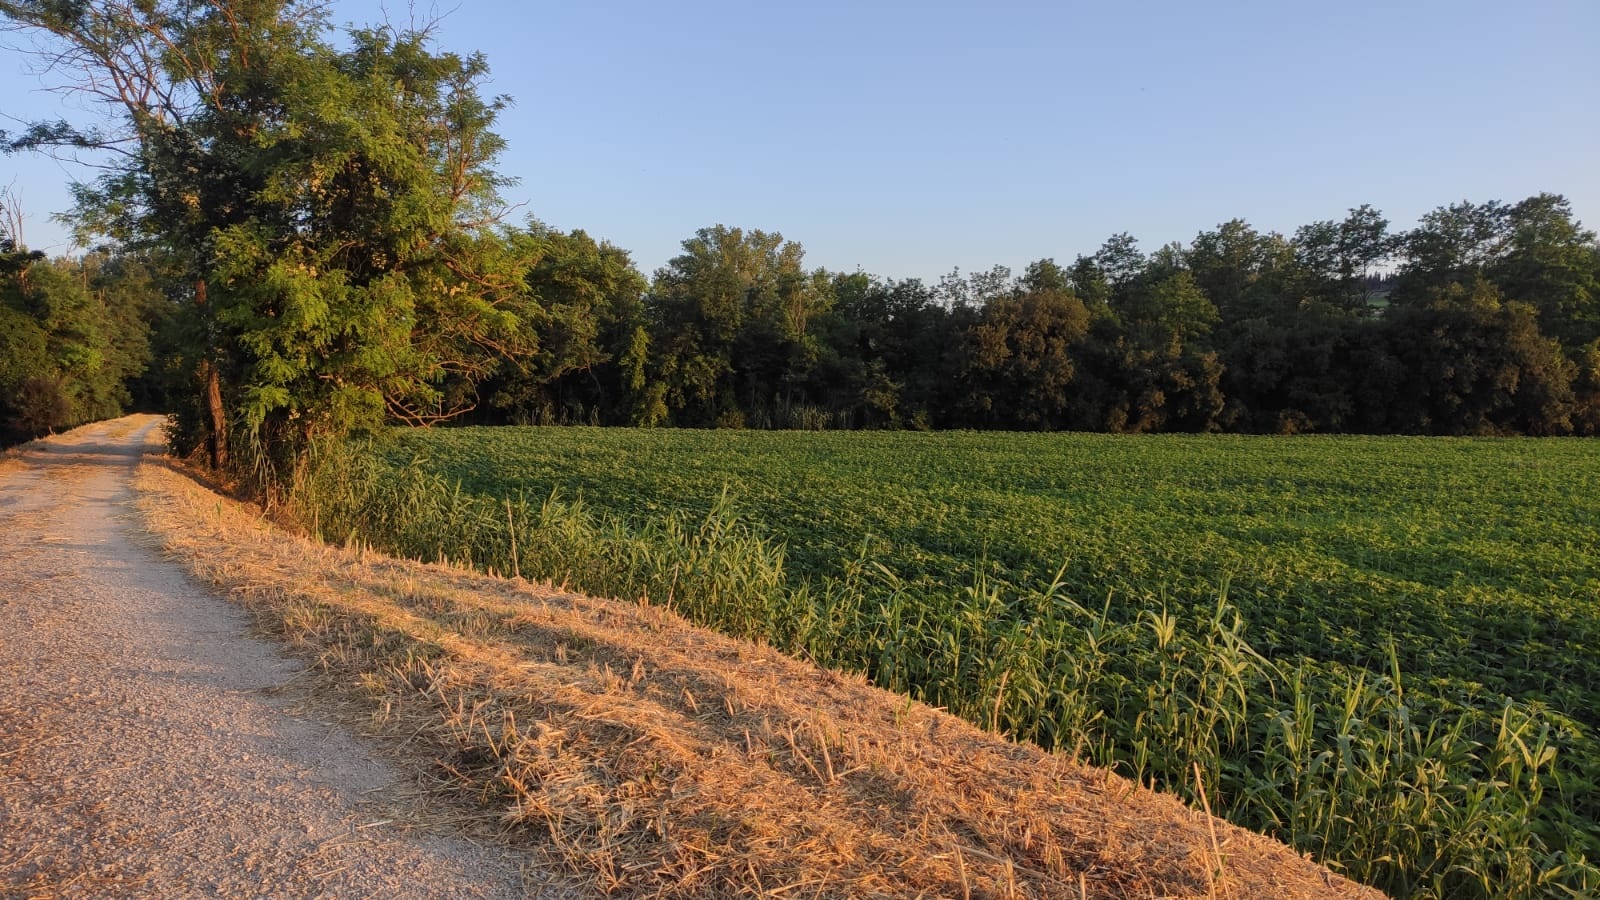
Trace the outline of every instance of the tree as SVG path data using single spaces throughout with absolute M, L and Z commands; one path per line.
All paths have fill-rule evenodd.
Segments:
M 1574 432 L 1583 435 L 1600 435 L 1600 339 L 1579 349 L 1576 358 L 1573 385 L 1574 396 L 1573 417 Z
M 129 402 L 128 381 L 148 363 L 149 353 L 146 325 L 132 289 L 121 304 L 108 303 L 108 286 L 115 289 L 119 280 L 113 263 L 96 254 L 82 260 L 46 260 L 33 253 L 0 250 L 0 427 L 15 437 L 31 437 L 64 427 L 120 414 Z
M 830 305 L 827 276 L 803 270 L 803 248 L 777 234 L 718 226 L 702 229 L 682 244 L 684 252 L 658 271 L 646 303 L 651 324 L 655 375 L 665 383 L 665 403 L 683 425 L 744 424 L 748 416 L 780 425 L 803 395 L 803 386 L 819 352 L 810 326 Z
M 1053 259 L 1045 258 L 1032 263 L 1026 268 L 1020 284 L 1029 291 L 1048 291 L 1071 292 L 1071 277 L 1068 271 L 1056 264 Z
M 1355 361 L 1359 350 L 1371 337 L 1373 322 L 1344 315 L 1334 310 L 1313 308 L 1294 315 L 1246 320 L 1235 327 L 1223 354 L 1225 369 L 1223 385 L 1233 412 L 1231 426 L 1241 430 L 1270 433 L 1337 432 L 1348 430 L 1356 424 L 1356 393 L 1362 371 Z
M 1349 211 L 1349 215 L 1341 222 L 1323 221 L 1304 226 L 1296 231 L 1292 244 L 1295 258 L 1308 282 L 1303 289 L 1308 297 L 1334 307 L 1364 314 L 1370 309 L 1369 277 L 1374 268 L 1388 258 L 1394 243 L 1388 232 L 1388 221 L 1376 210 L 1365 204 Z
M 54 340 L 49 328 L 50 314 L 60 301 L 46 286 L 38 285 L 43 253 L 27 251 L 14 236 L 20 231 L 21 216 L 9 191 L 0 192 L 0 446 L 16 438 L 31 438 L 72 422 L 73 413 L 67 398 L 67 387 L 52 355 Z
M 1090 315 L 1084 304 L 1069 292 L 1049 287 L 1042 290 L 1023 290 L 992 300 L 984 307 L 977 323 L 966 332 L 963 356 L 963 379 L 970 388 L 966 403 L 983 425 L 1057 430 L 1065 426 L 1071 399 L 1068 393 L 1076 371 L 1075 346 L 1089 333 Z
M 1145 255 L 1138 248 L 1136 239 L 1125 231 L 1107 239 L 1093 257 L 1095 265 L 1103 274 L 1113 293 L 1128 288 L 1143 272 L 1147 263 Z
M 887 342 L 893 339 L 892 329 L 885 328 L 888 316 L 884 283 L 862 272 L 832 275 L 833 306 L 815 323 L 819 354 L 808 383 L 808 394 L 822 400 L 832 420 L 847 427 L 882 427 L 898 425 L 900 396 L 904 384 L 890 376 L 885 358 Z
M 1179 271 L 1131 293 L 1121 309 L 1123 324 L 1135 343 L 1144 347 L 1162 347 L 1172 343 L 1181 347 L 1206 343 L 1220 318 L 1217 308 L 1198 286 L 1189 271 Z
M 31 437 L 67 422 L 71 410 L 62 409 L 58 400 L 64 395 L 48 353 L 48 336 L 42 324 L 17 307 L 12 299 L 15 274 L 0 277 L 0 444 L 6 436 Z M 40 389 L 47 385 L 52 397 L 49 410 L 42 420 L 36 413 Z
M 1436 209 L 1424 215 L 1416 228 L 1399 236 L 1396 241 L 1401 257 L 1399 280 L 1391 298 L 1396 304 L 1426 306 L 1453 286 L 1470 290 L 1490 262 L 1500 253 L 1507 209 L 1497 201 L 1479 204 L 1464 201 Z
M 814 371 L 812 395 L 834 412 L 838 421 L 857 427 L 929 427 L 948 423 L 958 393 L 959 337 L 968 319 L 978 315 L 970 306 L 949 307 L 939 301 L 938 292 L 919 280 L 887 281 L 860 272 L 834 275 L 831 288 L 834 303 L 817 324 L 822 354 Z
M 528 315 L 535 320 L 540 337 L 537 352 L 504 358 L 487 387 L 492 393 L 492 403 L 520 422 L 583 421 L 627 422 L 629 406 L 644 387 L 623 370 L 630 364 L 642 380 L 643 348 L 634 345 L 649 338 L 644 329 L 643 294 L 647 284 L 625 251 L 607 242 L 597 242 L 581 229 L 563 234 L 533 220 L 525 230 L 507 233 L 519 254 L 532 261 L 523 283 L 529 297 Z
M 1077 357 L 1077 373 L 1067 415 L 1069 428 L 1126 433 L 1165 431 L 1209 432 L 1218 429 L 1226 403 L 1220 385 L 1223 369 L 1216 352 L 1189 352 L 1174 343 L 1159 347 L 1139 347 L 1113 328 L 1103 324 L 1097 326 Z
M 1475 293 L 1478 280 L 1492 284 L 1506 300 L 1527 303 L 1538 309 L 1541 329 L 1573 352 L 1600 336 L 1600 247 L 1594 234 L 1573 218 L 1569 202 L 1560 195 L 1544 193 L 1509 206 L 1494 200 L 1480 204 L 1465 202 L 1438 208 L 1424 216 L 1417 228 L 1398 237 L 1402 261 L 1393 299 L 1399 304 L 1422 307 L 1437 304 L 1454 292 Z
M 1212 333 L 1221 320 L 1216 306 L 1202 289 L 1188 266 L 1189 254 L 1177 243 L 1166 244 L 1147 256 L 1136 251 L 1131 237 L 1121 234 L 1108 241 L 1092 261 L 1081 260 L 1074 268 L 1073 280 L 1109 295 L 1109 310 L 1097 316 L 1092 313 L 1089 333 L 1079 348 L 1078 388 L 1065 417 L 1072 427 L 1110 431 L 1209 430 L 1216 428 L 1223 404 L 1219 383 L 1222 370 L 1218 356 L 1209 350 Z
M 1470 289 L 1459 284 L 1446 290 L 1427 307 L 1406 307 L 1388 323 L 1389 350 L 1402 364 L 1407 377 L 1392 403 L 1400 430 L 1445 434 L 1567 434 L 1573 430 L 1575 366 L 1563 355 L 1558 343 L 1539 332 L 1536 310 L 1522 303 L 1504 303 L 1496 287 L 1481 278 Z
M 1276 234 L 1261 235 L 1241 219 L 1233 219 L 1197 236 L 1183 258 L 1196 283 L 1216 308 L 1222 320 L 1231 322 L 1267 314 L 1282 297 L 1278 280 L 1292 252 L 1287 242 Z
M 1109 277 L 1095 257 L 1079 255 L 1068 273 L 1068 286 L 1073 293 L 1079 297 L 1095 318 L 1102 318 L 1110 315 L 1110 307 L 1112 288 Z
M 116 110 L 114 133 L 40 122 L 12 142 L 16 148 L 101 147 L 122 154 L 106 175 L 78 190 L 84 230 L 170 253 L 192 288 L 186 349 L 192 381 L 183 432 L 209 444 L 214 465 L 227 466 L 230 443 L 249 451 L 233 468 L 269 490 L 294 470 L 315 438 L 378 425 L 387 415 L 409 422 L 439 421 L 473 408 L 478 385 L 508 356 L 537 348 L 524 278 L 529 264 L 493 232 L 496 178 L 490 165 L 502 144 L 490 129 L 504 101 L 483 99 L 477 90 L 488 70 L 482 58 L 432 52 L 426 32 L 355 30 L 343 51 L 330 45 L 321 8 L 279 0 L 53 2 L 48 0 L 0 0 L 0 12 L 11 25 L 53 38 L 52 71 L 79 73 L 71 88 Z
M 1485 276 L 1496 285 L 1504 297 L 1533 305 L 1539 311 L 1541 330 L 1561 341 L 1565 346 L 1576 349 L 1600 337 L 1600 249 L 1595 232 L 1587 230 L 1573 218 L 1569 202 L 1563 196 L 1545 193 L 1524 200 L 1504 210 L 1500 249 L 1485 269 Z

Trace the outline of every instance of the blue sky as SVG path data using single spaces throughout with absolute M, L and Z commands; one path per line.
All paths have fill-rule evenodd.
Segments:
M 1514 201 L 1543 190 L 1563 193 L 1590 227 L 1600 225 L 1600 7 L 1595 0 L 1494 2 L 1192 3 L 698 2 L 522 4 L 464 0 L 437 24 L 439 47 L 486 53 L 494 74 L 487 91 L 516 99 L 499 126 L 510 145 L 500 171 L 520 180 L 505 197 L 554 227 L 584 229 L 628 249 L 646 275 L 665 262 L 697 228 L 718 224 L 775 230 L 805 245 L 809 265 L 931 279 L 956 267 L 966 271 L 1090 253 L 1111 233 L 1131 231 L 1147 250 L 1239 216 L 1262 230 L 1284 231 L 1371 202 L 1402 228 L 1433 207 L 1464 199 Z M 54 162 L 0 156 L 0 186 L 12 182 L 29 215 L 26 237 L 35 248 L 70 249 L 47 215 L 68 206 L 64 184 L 74 173 Z M 25 92 L 8 94 L 0 113 L 25 118 L 61 108 L 15 52 L 0 51 L 0 76 Z M 368 23 L 386 18 L 379 2 L 340 0 L 331 6 L 334 23 Z M 410 20 L 405 6 L 389 4 L 389 19 Z

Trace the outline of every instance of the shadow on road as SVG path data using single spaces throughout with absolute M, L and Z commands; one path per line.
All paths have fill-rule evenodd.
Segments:
M 70 444 L 58 444 L 42 443 L 15 451 L 12 457 L 31 465 L 78 464 L 127 465 L 139 456 L 143 449 L 142 443 L 110 443 L 87 442 Z

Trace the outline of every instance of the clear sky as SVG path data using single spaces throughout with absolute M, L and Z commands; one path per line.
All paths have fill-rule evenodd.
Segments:
M 554 227 L 583 229 L 629 250 L 646 275 L 665 262 L 697 228 L 718 224 L 779 231 L 804 245 L 809 265 L 931 279 L 956 267 L 965 271 L 1093 252 L 1108 235 L 1128 230 L 1149 250 L 1239 216 L 1262 231 L 1285 231 L 1370 202 L 1402 229 L 1434 207 L 1465 199 L 1515 201 L 1541 191 L 1563 193 L 1590 227 L 1600 226 L 1600 4 L 1597 0 L 1266 2 L 831 2 L 492 2 L 461 0 L 437 25 L 440 48 L 486 53 L 494 74 L 487 91 L 516 99 L 499 126 L 510 147 L 499 168 L 520 181 L 505 196 Z M 25 237 L 36 249 L 69 250 L 64 232 L 47 217 L 69 205 L 63 183 L 74 173 L 53 162 L 0 156 L 0 186 L 13 182 L 29 216 Z M 61 109 L 15 52 L 0 51 L 4 115 L 23 118 Z M 336 0 L 334 23 L 408 22 L 413 13 L 401 3 Z

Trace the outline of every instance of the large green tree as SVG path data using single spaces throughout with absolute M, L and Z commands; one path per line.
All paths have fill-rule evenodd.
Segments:
M 1387 219 L 1368 204 L 1354 209 L 1340 222 L 1322 221 L 1303 226 L 1296 231 L 1292 244 L 1302 283 L 1299 287 L 1304 298 L 1360 314 L 1370 313 L 1372 305 L 1371 276 L 1389 258 L 1394 246 Z
M 1486 268 L 1500 254 L 1503 244 L 1507 208 L 1497 200 L 1479 204 L 1465 201 L 1437 208 L 1424 215 L 1415 228 L 1397 237 L 1396 243 L 1399 253 L 1399 280 L 1391 298 L 1399 305 L 1426 306 L 1453 288 L 1471 290 Z
M 1292 256 L 1288 242 L 1276 233 L 1262 234 L 1241 219 L 1233 219 L 1210 231 L 1200 232 L 1182 257 L 1197 284 L 1217 309 L 1221 318 L 1230 322 L 1258 316 L 1271 311 L 1281 300 L 1281 282 Z
M 1011 294 L 995 298 L 984 306 L 979 319 L 965 334 L 962 376 L 968 390 L 966 401 L 979 424 L 1054 430 L 1066 426 L 1080 343 L 1089 333 L 1090 312 L 1075 295 L 1058 287 L 1035 289 L 1020 287 Z
M 424 33 L 376 29 L 353 31 L 342 49 L 333 44 L 320 6 L 284 0 L 156 0 L 59 3 L 52 0 L 0 0 L 0 17 L 49 40 L 51 71 L 79 73 L 67 86 L 103 103 L 113 114 L 100 130 L 41 122 L 11 142 L 17 148 L 98 146 L 119 153 L 108 174 L 78 190 L 84 229 L 171 254 L 190 287 L 186 352 L 192 379 L 181 432 L 209 445 L 216 465 L 230 465 L 229 446 L 246 450 L 230 467 L 269 488 L 288 474 L 317 437 L 375 425 L 388 416 L 411 422 L 439 421 L 473 408 L 477 387 L 506 356 L 535 350 L 525 259 L 493 230 L 496 180 L 491 164 L 502 145 L 491 129 L 502 102 L 480 96 L 485 60 L 432 51 Z
M 508 238 L 532 263 L 524 279 L 540 338 L 537 352 L 506 356 L 488 387 L 493 390 L 492 402 L 515 422 L 627 422 L 626 410 L 646 391 L 643 369 L 648 343 L 643 304 L 646 281 L 633 264 L 627 252 L 607 242 L 598 242 L 580 229 L 564 234 L 534 220 L 523 230 L 508 232 Z
M 1499 251 L 1484 273 L 1506 298 L 1531 305 L 1538 310 L 1541 329 L 1573 351 L 1600 338 L 1600 247 L 1595 232 L 1584 228 L 1573 216 L 1569 201 L 1560 195 L 1545 193 L 1528 198 L 1505 209 Z
M 803 268 L 803 248 L 780 234 L 720 226 L 702 229 L 682 244 L 683 252 L 658 271 L 646 302 L 652 326 L 653 375 L 663 384 L 665 404 L 679 424 L 702 425 L 785 424 L 804 397 L 804 387 L 821 351 L 812 326 L 831 304 L 830 282 L 825 273 L 810 273 Z

